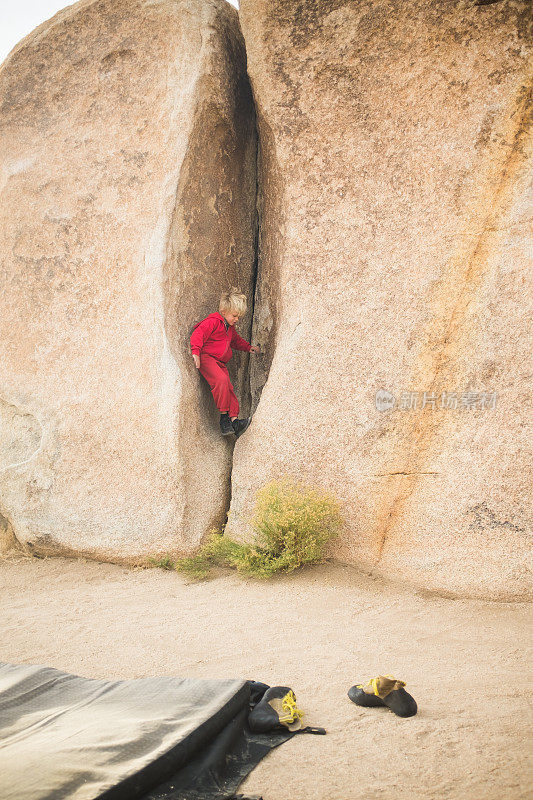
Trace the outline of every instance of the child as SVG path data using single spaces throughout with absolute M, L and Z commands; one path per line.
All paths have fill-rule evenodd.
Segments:
M 222 435 L 234 434 L 239 435 L 250 425 L 250 418 L 238 419 L 239 404 L 230 380 L 227 363 L 232 357 L 232 348 L 250 352 L 259 352 L 259 347 L 251 345 L 237 334 L 234 325 L 246 312 L 246 298 L 237 287 L 232 287 L 230 291 L 221 295 L 218 312 L 211 313 L 196 326 L 190 338 L 191 350 L 196 367 L 209 383 L 217 407 L 221 413 L 220 422 Z

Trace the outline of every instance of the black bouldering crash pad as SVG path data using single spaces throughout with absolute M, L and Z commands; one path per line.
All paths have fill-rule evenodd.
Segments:
M 43 666 L 13 665 L 0 662 L 0 797 L 5 800 L 176 800 L 226 800 L 233 797 L 239 784 L 268 752 L 292 736 L 290 731 L 254 735 L 247 726 L 248 711 L 258 699 L 256 683 L 244 680 L 209 680 L 154 677 L 119 681 L 88 679 Z

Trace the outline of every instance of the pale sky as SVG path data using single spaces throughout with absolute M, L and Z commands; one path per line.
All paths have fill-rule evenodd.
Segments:
M 18 42 L 39 25 L 53 16 L 60 10 L 72 4 L 61 0 L 5 0 L 0 3 L 1 7 L 0 16 L 0 63 L 2 63 L 8 54 Z M 238 9 L 238 0 L 227 0 L 234 6 Z

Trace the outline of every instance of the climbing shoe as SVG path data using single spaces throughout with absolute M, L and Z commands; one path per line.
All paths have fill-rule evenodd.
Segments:
M 236 433 L 235 432 L 233 426 L 228 413 L 224 413 L 226 414 L 221 414 L 220 419 L 220 427 L 221 431 L 224 436 Z
M 241 435 L 248 427 L 251 421 L 250 417 L 240 419 L 236 419 L 232 421 L 233 429 L 237 437 Z
M 249 680 L 248 683 L 250 690 L 250 710 L 257 705 L 257 703 L 261 700 L 265 693 L 270 687 L 269 685 L 264 683 L 251 680 Z
M 253 732 L 264 733 L 283 727 L 291 731 L 298 731 L 301 727 L 301 720 L 303 713 L 296 705 L 296 698 L 290 687 L 277 686 L 267 689 L 260 701 L 251 712 L 248 719 L 249 726 Z
M 365 707 L 387 707 L 397 715 L 401 717 L 409 717 L 417 714 L 417 704 L 413 697 L 402 688 L 407 684 L 389 675 L 381 676 L 371 679 L 366 684 L 353 685 L 348 692 L 348 696 L 355 704 Z

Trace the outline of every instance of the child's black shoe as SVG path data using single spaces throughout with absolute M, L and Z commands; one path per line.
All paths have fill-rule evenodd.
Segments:
M 251 416 L 246 418 L 233 420 L 232 423 L 233 429 L 237 437 L 241 435 L 245 431 L 249 425 L 251 421 Z
M 235 431 L 229 416 L 229 412 L 224 414 L 221 414 L 220 419 L 220 427 L 222 435 L 226 436 L 235 433 Z

